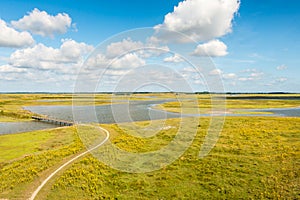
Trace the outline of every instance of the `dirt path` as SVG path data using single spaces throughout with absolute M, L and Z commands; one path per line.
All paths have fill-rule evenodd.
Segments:
M 101 127 L 97 127 L 106 133 L 106 138 L 100 143 L 96 146 L 91 149 L 88 150 L 82 153 L 71 159 L 62 165 L 58 168 L 45 179 L 37 188 L 32 194 L 30 198 L 27 200 L 34 200 L 37 195 L 39 192 L 44 186 L 51 178 L 65 167 L 81 157 L 98 148 L 104 144 L 109 138 L 110 134 L 108 133 L 110 132 L 105 129 Z

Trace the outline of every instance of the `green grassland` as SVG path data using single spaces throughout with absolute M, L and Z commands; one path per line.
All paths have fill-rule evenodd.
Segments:
M 23 109 L 24 106 L 29 106 L 52 105 L 72 105 L 73 103 L 76 105 L 101 105 L 114 103 L 116 102 L 121 103 L 125 100 L 131 101 L 132 100 L 150 100 L 144 96 L 138 94 L 128 95 L 101 94 L 80 94 L 76 95 L 68 94 L 0 94 L 0 122 L 28 121 L 31 120 L 32 113 L 29 111 Z M 167 95 L 163 95 L 157 99 L 163 98 Z
M 227 119 L 220 138 L 216 146 L 208 156 L 202 159 L 198 159 L 198 153 L 209 124 L 209 118 L 201 118 L 197 135 L 192 145 L 180 158 L 170 165 L 157 171 L 143 174 L 133 174 L 122 172 L 109 168 L 93 157 L 89 156 L 74 164 L 59 177 L 53 184 L 44 199 L 71 199 L 75 196 L 81 199 L 97 199 L 106 198 L 129 199 L 171 199 L 175 198 L 200 199 L 275 199 L 279 198 L 294 199 L 299 197 L 300 175 L 298 167 L 300 163 L 300 127 L 300 118 L 258 118 L 232 117 Z M 161 147 L 172 138 L 174 133 L 167 131 L 160 133 L 154 138 L 149 139 L 162 142 L 148 142 L 143 139 L 134 139 L 125 132 L 121 132 L 116 125 L 107 125 L 105 126 L 114 136 L 112 141 L 125 150 L 139 152 L 150 151 Z M 178 118 L 167 122 L 176 126 Z
M 74 127 L 69 127 L 65 128 L 31 132 L 27 133 L 6 135 L 0 136 L 1 157 L 0 168 L 0 198 L 19 199 L 26 199 L 26 196 L 30 190 L 30 187 L 39 176 L 43 176 L 50 168 L 60 164 L 65 159 L 75 154 L 83 149 L 82 143 L 76 135 Z
M 212 110 L 216 111 L 220 110 L 222 111 L 226 110 L 226 112 L 241 114 L 250 114 L 249 111 L 241 110 L 242 109 L 256 109 L 279 108 L 283 108 L 300 107 L 300 99 L 289 99 L 285 100 L 279 99 L 270 99 L 273 97 L 278 97 L 278 98 L 287 96 L 292 97 L 299 97 L 299 94 L 287 95 L 265 95 L 259 94 L 254 96 L 258 97 L 262 97 L 267 96 L 271 98 L 269 99 L 247 99 L 247 97 L 251 98 L 255 94 L 249 95 L 238 95 L 238 97 L 243 97 L 246 99 L 226 99 L 226 97 L 230 97 L 229 95 L 207 94 L 201 95 L 192 95 L 178 96 L 177 101 L 172 102 L 168 102 L 156 106 L 157 109 L 161 109 L 172 112 L 191 114 L 199 113 L 208 113 L 212 112 Z M 268 114 L 266 113 L 260 113 L 263 114 Z M 258 114 L 257 112 L 254 114 Z
M 0 162 L 10 161 L 24 156 L 42 152 L 57 148 L 61 146 L 70 144 L 74 138 L 73 137 L 74 128 L 56 128 L 49 131 L 43 130 L 16 134 L 10 135 L 12 134 L 3 135 L 1 136 L 0 145 L 1 149 L 0 154 Z
M 36 199 L 182 199 L 298 199 L 300 194 L 300 118 L 294 117 L 226 117 L 224 125 L 219 140 L 208 156 L 201 159 L 198 156 L 211 121 L 210 117 L 201 117 L 183 121 L 187 127 L 195 120 L 199 121 L 195 138 L 187 151 L 171 164 L 153 172 L 136 174 L 123 172 L 110 168 L 90 154 L 78 160 L 56 175 L 41 191 Z M 81 141 L 86 141 L 83 136 L 88 135 L 92 143 L 97 141 L 97 137 L 103 138 L 103 133 L 98 133 L 80 126 L 73 126 L 16 134 L 0 135 L 0 199 L 28 199 L 39 183 L 59 166 L 86 149 Z M 137 153 L 153 151 L 163 147 L 173 140 L 178 130 L 180 119 L 168 119 L 164 122 L 158 120 L 152 122 L 151 127 L 157 127 L 157 134 L 150 137 L 135 137 L 134 135 L 147 135 L 147 128 L 142 131 L 138 127 L 147 127 L 151 122 L 138 122 L 119 125 L 113 124 L 100 125 L 111 133 L 110 141 L 121 149 Z M 0 110 L 4 111 L 3 119 L 15 121 L 28 120 L 32 114 L 22 110 L 22 106 L 29 105 L 57 105 L 63 102 L 67 105 L 71 103 L 71 95 L 36 94 L 0 95 Z M 295 107 L 300 106 L 299 100 L 242 100 L 227 100 L 227 108 L 232 109 L 278 107 Z M 199 103 L 199 107 L 210 108 L 210 95 L 197 95 L 197 101 L 206 103 Z M 172 109 L 176 112 L 179 108 L 175 101 L 163 105 L 162 109 Z M 148 99 L 143 95 L 138 94 L 134 96 L 121 96 L 117 99 Z M 176 98 L 176 94 L 155 94 L 157 99 Z M 106 102 L 112 97 L 108 95 L 97 95 L 99 104 Z M 185 95 L 185 104 L 189 106 L 190 96 Z M 67 101 L 39 101 L 44 99 L 65 100 Z M 163 125 L 170 128 L 164 129 L 158 129 Z M 6 113 L 12 113 L 19 114 L 11 116 Z

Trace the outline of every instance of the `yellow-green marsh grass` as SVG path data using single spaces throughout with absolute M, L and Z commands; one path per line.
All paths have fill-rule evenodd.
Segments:
M 41 152 L 43 151 L 52 150 L 61 146 L 66 145 L 72 143 L 74 136 L 74 128 L 70 127 L 64 127 L 60 128 L 57 128 L 49 130 L 43 130 L 23 133 L 13 134 L 0 135 L 0 145 L 1 149 L 0 154 L 0 163 L 11 160 L 20 158 L 25 155 L 29 155 Z
M 26 196 L 32 191 L 30 186 L 38 177 L 43 176 L 45 171 L 61 162 L 65 158 L 83 150 L 83 146 L 77 135 L 74 127 L 66 127 L 62 128 L 17 134 L 4 135 L 0 136 L 1 159 L 0 166 L 0 198 L 19 199 L 26 199 Z
M 255 118 L 239 117 L 228 117 L 220 138 L 215 147 L 207 157 L 199 159 L 198 154 L 209 124 L 209 118 L 201 118 L 197 136 L 188 150 L 172 164 L 157 171 L 139 174 L 126 173 L 109 168 L 96 159 L 90 156 L 74 164 L 55 181 L 45 199 L 70 199 L 75 197 L 81 199 L 111 198 L 124 199 L 170 199 L 174 198 L 201 199 L 275 199 L 279 198 L 294 199 L 298 198 L 300 185 L 299 178 L 300 172 L 298 167 L 300 163 L 300 118 L 259 117 Z M 112 134 L 112 141 L 120 147 L 128 151 L 139 152 L 150 151 L 164 146 L 174 135 L 171 129 L 156 137 L 157 142 L 152 141 L 150 146 L 144 139 L 134 139 L 126 133 L 119 130 L 116 125 L 104 125 Z M 173 119 L 166 123 L 176 126 L 179 119 Z
M 208 156 L 202 159 L 198 157 L 200 148 L 203 143 L 210 121 L 209 117 L 201 117 L 196 137 L 186 152 L 170 165 L 154 172 L 137 174 L 121 172 L 110 168 L 91 156 L 86 157 L 76 162 L 52 180 L 42 191 L 38 199 L 96 199 L 107 198 L 130 199 L 251 199 L 298 199 L 300 192 L 300 173 L 299 169 L 300 161 L 300 118 L 292 117 L 287 118 L 279 117 L 227 117 L 219 140 Z M 84 149 L 83 145 L 75 131 L 75 127 L 62 128 L 19 134 L 0 136 L 0 153 L 2 161 L 0 163 L 0 199 L 19 199 L 32 192 L 32 186 L 42 178 L 48 170 L 56 167 L 66 159 Z M 157 150 L 166 145 L 172 140 L 178 129 L 178 123 L 180 119 L 168 119 L 156 135 L 148 138 L 133 137 L 137 134 L 146 134 L 139 131 L 139 127 L 147 127 L 151 122 L 135 122 L 137 129 L 132 129 L 133 124 L 124 124 L 122 129 L 116 125 L 101 125 L 111 132 L 111 141 L 120 148 L 130 152 L 145 152 Z M 0 95 L 0 109 L 7 113 L 13 113 L 12 120 L 29 119 L 32 114 L 22 110 L 22 106 L 39 105 L 62 105 L 71 105 L 71 95 L 37 94 L 25 94 L 23 95 Z M 299 100 L 291 100 L 269 99 L 263 100 L 231 99 L 227 101 L 227 110 L 286 107 L 296 107 L 300 105 Z M 209 112 L 211 108 L 210 95 L 197 95 L 199 106 L 194 107 L 188 96 L 184 101 L 185 106 L 192 110 L 200 108 L 200 112 Z M 180 104 L 173 102 L 163 104 L 164 109 L 171 109 L 175 112 L 180 110 Z M 112 96 L 99 94 L 96 101 L 102 102 L 109 101 Z M 161 99 L 168 98 L 175 98 L 175 94 L 163 94 L 153 94 Z M 130 97 L 134 99 L 147 99 L 138 94 Z M 0 115 L 5 119 L 9 121 L 10 115 Z M 129 97 L 119 96 L 120 101 Z M 152 121 L 151 123 L 161 124 L 161 121 Z M 9 148 L 9 143 L 13 143 L 13 150 Z M 51 99 L 55 101 L 39 101 Z
M 213 110 L 217 111 L 219 106 L 223 112 L 225 108 L 227 112 L 231 112 L 235 113 L 237 109 L 256 109 L 279 108 L 285 108 L 300 107 L 300 99 L 223 99 L 222 94 L 221 96 L 216 94 L 209 95 L 205 94 L 197 95 L 198 99 L 198 104 L 195 104 L 193 100 L 183 99 L 180 103 L 179 101 L 171 102 L 167 102 L 156 106 L 157 109 L 162 109 L 170 112 L 174 112 L 188 114 L 196 114 L 200 112 L 202 114 L 209 113 Z M 284 95 L 275 96 L 281 98 L 290 97 L 300 97 L 298 94 L 292 95 L 288 94 Z M 276 95 L 258 95 L 258 97 L 271 97 Z M 252 96 L 236 95 L 236 97 L 243 97 L 247 98 Z M 264 112 L 259 114 L 265 114 Z

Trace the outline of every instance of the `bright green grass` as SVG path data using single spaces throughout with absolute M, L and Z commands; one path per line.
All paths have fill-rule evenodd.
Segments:
M 14 150 L 18 151 L 11 155 L 11 159 L 0 162 L 0 198 L 19 199 L 25 199 L 29 198 L 31 193 L 37 188 L 41 181 L 45 179 L 50 173 L 54 171 L 60 166 L 76 155 L 84 151 L 85 149 L 77 133 L 77 128 L 79 129 L 82 135 L 96 135 L 98 140 L 102 141 L 105 136 L 101 130 L 92 128 L 92 129 L 87 126 L 80 126 L 76 127 L 66 127 L 20 134 L 5 135 L 0 136 L 0 140 L 3 140 L 4 143 L 15 142 Z M 11 149 L 9 145 L 0 146 L 3 155 L 8 155 L 11 153 Z
M 270 115 L 274 113 L 271 112 L 265 112 L 261 111 L 263 112 L 248 111 L 238 110 L 233 111 L 234 114 L 238 114 L 251 115 Z
M 23 106 L 30 106 L 53 105 L 73 105 L 73 94 L 0 94 L 0 122 L 6 122 L 27 121 L 31 119 L 31 116 L 35 114 L 23 109 Z M 136 100 L 150 100 L 141 95 L 123 95 L 101 94 L 81 94 L 76 96 L 75 95 L 76 102 L 75 100 L 75 105 L 101 105 L 110 104 L 114 101 L 118 102 L 118 100 L 124 101 L 125 100 L 131 101 Z
M 161 93 L 154 94 L 141 94 L 123 95 L 101 94 L 92 95 L 84 94 L 78 95 L 75 105 L 102 105 L 109 104 L 114 101 L 122 100 L 122 101 L 126 100 L 130 101 L 137 100 L 149 100 L 148 96 L 154 97 L 152 99 L 173 99 L 182 101 L 180 102 L 167 102 L 157 107 L 158 109 L 162 109 L 173 112 L 179 112 L 195 114 L 199 113 L 210 113 L 212 106 L 211 97 L 220 97 L 220 95 L 201 94 L 199 95 L 187 94 Z M 72 105 L 72 94 L 0 94 L 0 122 L 25 121 L 30 120 L 33 113 L 22 109 L 23 106 L 57 105 Z M 271 108 L 295 107 L 300 106 L 300 100 L 287 100 L 273 99 L 257 100 L 253 99 L 249 100 L 243 99 L 230 99 L 226 101 L 226 108 L 228 112 L 235 112 L 235 109 L 248 109 Z M 221 110 L 225 109 L 225 101 L 216 99 L 215 98 L 214 105 L 215 110 L 221 109 Z M 299 96 L 299 94 L 282 94 L 280 95 L 267 95 L 270 96 Z M 246 95 L 241 94 L 240 96 L 266 96 L 261 94 L 257 95 L 256 94 Z M 189 99 L 194 99 L 194 101 Z
M 19 118 L 6 116 L 1 115 L 3 116 L 0 115 L 0 122 L 18 122 L 16 121 L 21 122 L 25 121 L 29 121 L 32 119 L 26 118 L 28 119 L 24 118 L 26 119 L 22 118 Z
M 0 150 L 2 162 L 0 162 L 0 198 L 17 199 L 27 199 L 32 189 L 32 184 L 36 185 L 35 181 L 39 177 L 44 177 L 46 172 L 55 166 L 55 170 L 61 163 L 66 158 L 81 151 L 84 148 L 75 131 L 74 127 L 67 127 L 55 129 L 31 132 L 29 133 L 5 135 L 0 136 L 1 146 L 0 144 L 1 152 Z M 8 144 L 12 143 L 13 148 Z
M 300 162 L 300 118 L 242 117 L 228 117 L 218 143 L 208 156 L 203 159 L 198 158 L 199 149 L 203 141 L 209 122 L 208 118 L 201 118 L 198 133 L 192 145 L 180 158 L 170 165 L 157 171 L 141 174 L 134 174 L 117 171 L 106 166 L 93 157 L 89 156 L 71 166 L 53 184 L 50 191 L 42 193 L 45 195 L 40 199 L 100 199 L 104 198 L 113 199 L 184 199 L 275 199 L 279 198 L 294 199 L 299 198 L 300 178 L 299 166 Z M 131 136 L 121 131 L 115 125 L 105 125 L 113 133 L 113 141 L 120 147 L 129 151 L 139 151 L 152 150 L 160 147 L 166 143 L 160 134 L 155 140 L 162 142 L 153 142 L 149 145 L 140 139 L 135 139 Z M 166 131 L 164 135 L 169 139 L 174 133 Z M 174 119 L 168 123 L 175 124 L 178 119 Z
M 48 150 L 71 143 L 73 139 L 73 128 L 68 127 L 66 128 L 58 128 L 50 130 L 43 130 L 31 132 L 15 134 L 9 134 L 0 136 L 0 163 L 14 159 L 20 158 L 22 156 Z
M 220 139 L 215 147 L 208 156 L 203 159 L 198 158 L 199 150 L 204 140 L 209 123 L 209 118 L 200 118 L 200 125 L 195 140 L 188 150 L 172 164 L 157 171 L 143 174 L 134 174 L 117 171 L 108 167 L 91 156 L 87 156 L 60 173 L 41 191 L 41 195 L 36 199 L 100 199 L 104 198 L 133 199 L 298 199 L 300 192 L 300 176 L 299 172 L 300 158 L 300 118 L 262 117 L 227 117 Z M 0 199 L 24 199 L 28 198 L 39 182 L 48 174 L 76 154 L 84 149 L 73 127 L 59 129 L 39 131 L 35 136 L 19 134 L 10 135 L 10 139 L 4 143 L 4 147 L 0 146 L 0 158 L 7 156 L 0 164 Z M 111 133 L 111 140 L 120 148 L 132 152 L 145 152 L 159 149 L 173 139 L 177 129 L 179 119 L 168 119 L 166 125 L 173 128 L 159 131 L 157 135 L 147 138 L 138 138 L 128 134 L 145 134 L 137 129 L 131 129 L 132 124 L 126 124 L 125 131 L 114 125 L 104 125 Z M 0 95 L 0 117 L 13 120 L 29 119 L 32 114 L 22 110 L 23 105 L 56 105 L 62 102 L 66 105 L 70 105 L 71 95 L 59 95 L 45 94 L 33 95 Z M 227 104 L 229 109 L 288 107 L 300 106 L 299 101 L 293 100 L 228 100 Z M 209 95 L 199 95 L 199 107 L 206 112 L 210 110 L 210 104 Z M 100 103 L 112 98 L 108 95 L 98 95 L 96 98 Z M 172 98 L 175 94 L 154 94 L 159 98 Z M 39 102 L 43 99 L 61 99 L 61 101 L 49 102 Z M 179 106 L 171 103 L 167 109 L 179 110 Z M 134 124 L 142 127 L 147 126 L 150 122 L 139 122 Z M 14 147 L 19 151 L 12 151 L 7 143 L 14 143 Z M 130 96 L 131 99 L 143 99 L 144 95 Z M 189 106 L 189 95 L 186 95 L 185 106 Z M 120 95 L 119 100 L 128 98 Z M 0 144 L 3 138 L 8 137 L 0 136 Z M 95 145 L 92 139 L 90 146 Z M 192 112 L 194 107 L 189 108 Z
M 213 110 L 216 111 L 221 110 L 219 111 L 234 112 L 239 109 L 256 109 L 279 108 L 285 108 L 300 107 L 300 100 L 291 100 L 269 99 L 265 99 L 261 100 L 253 99 L 248 100 L 246 99 L 220 99 L 216 98 L 220 95 L 210 95 L 212 96 L 204 95 L 198 95 L 197 97 L 198 99 L 196 103 L 195 100 L 186 99 L 182 98 L 181 101 L 169 102 L 156 106 L 156 108 L 172 112 L 182 113 L 189 114 L 205 113 L 209 113 Z M 283 96 L 300 96 L 298 95 L 280 95 Z M 242 94 L 238 96 L 243 96 Z M 212 99 L 209 98 L 212 97 Z M 260 113 L 263 114 L 265 113 Z

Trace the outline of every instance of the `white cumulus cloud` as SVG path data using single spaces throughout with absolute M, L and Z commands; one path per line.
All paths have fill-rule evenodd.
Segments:
M 62 42 L 62 44 L 60 48 L 60 52 L 64 57 L 69 59 L 72 60 L 72 59 L 75 60 L 79 58 L 83 55 L 85 55 L 89 53 L 94 50 L 93 46 L 87 44 L 82 42 L 77 42 L 71 39 L 63 39 Z
M 71 25 L 72 20 L 67 13 L 59 13 L 55 16 L 51 15 L 44 11 L 40 11 L 39 9 L 35 8 L 34 10 L 27 15 L 17 21 L 12 21 L 11 23 L 15 29 L 16 28 L 22 30 L 30 31 L 31 33 L 40 35 L 45 36 L 53 36 L 56 34 L 61 34 L 66 33 L 68 29 Z
M 31 33 L 25 32 L 27 31 L 19 32 L 12 28 L 7 25 L 6 22 L 0 19 L 0 47 L 14 47 L 16 48 L 29 46 L 34 44 L 34 40 L 30 34 Z
M 285 77 L 279 77 L 281 78 L 277 78 L 276 81 L 280 83 L 286 82 L 288 79 Z
M 193 72 L 197 73 L 201 71 L 202 70 L 198 67 L 199 68 L 193 67 L 184 67 L 183 70 L 183 72 Z
M 232 27 L 232 21 L 239 8 L 240 4 L 240 0 L 186 0 L 179 3 L 178 6 L 175 6 L 173 12 L 167 14 L 164 19 L 163 23 L 154 27 L 158 32 L 160 28 L 166 29 L 172 31 L 183 33 L 192 39 L 196 41 L 205 41 L 210 40 L 214 38 L 220 37 L 230 32 Z M 165 33 L 165 39 L 167 39 L 172 33 Z
M 129 54 L 134 52 L 138 54 L 142 57 L 150 57 L 154 55 L 158 55 L 157 56 L 161 54 L 169 51 L 169 48 L 166 46 L 161 46 L 157 43 L 155 43 L 151 40 L 148 40 L 144 43 L 140 41 L 134 41 L 130 38 L 126 38 L 121 41 L 111 43 L 106 47 L 106 51 L 105 53 L 107 58 L 112 58 L 124 55 L 125 54 L 129 53 Z
M 227 74 L 223 74 L 223 78 L 226 79 L 233 79 L 237 78 L 237 75 L 234 73 L 229 73 Z
M 71 69 L 80 65 L 85 55 L 90 52 L 94 49 L 93 47 L 84 43 L 79 43 L 73 40 L 66 39 L 62 41 L 60 48 L 56 48 L 48 47 L 43 44 L 38 44 L 32 47 L 27 48 L 18 50 L 11 54 L 9 64 L 15 67 L 26 68 L 45 69 L 43 70 L 52 69 L 60 70 L 67 69 Z
M 227 50 L 227 46 L 222 42 L 218 40 L 212 40 L 208 42 L 203 44 L 198 45 L 192 54 L 192 55 L 197 56 L 204 56 L 217 57 L 224 56 L 228 54 Z
M 212 69 L 209 73 L 209 75 L 221 75 L 222 73 L 223 72 L 219 69 L 214 69 L 213 71 Z
M 276 69 L 279 70 L 286 70 L 288 67 L 285 65 L 279 65 L 281 66 L 277 66 Z
M 7 64 L 5 65 L 0 66 L 0 72 L 3 73 L 17 73 L 26 72 L 26 69 L 25 69 L 14 67 L 10 65 Z
M 255 69 L 247 69 L 242 72 L 249 73 L 245 76 L 243 76 L 237 79 L 240 81 L 253 81 L 262 79 L 264 74 L 263 72 L 260 72 Z
M 143 66 L 146 64 L 145 60 L 141 59 L 137 54 L 133 53 L 129 53 L 119 59 L 118 59 L 114 62 L 112 62 L 112 68 L 115 69 L 130 69 L 138 67 Z
M 185 61 L 177 54 L 173 55 L 175 56 L 166 57 L 164 60 L 164 62 L 170 62 L 177 63 Z
M 138 41 L 132 41 L 131 37 L 126 39 L 123 39 L 122 41 L 109 44 L 106 48 L 106 53 L 107 57 L 113 57 L 120 56 L 133 50 L 142 48 L 144 45 L 142 42 Z

